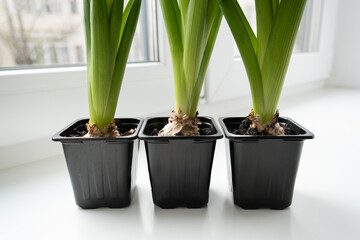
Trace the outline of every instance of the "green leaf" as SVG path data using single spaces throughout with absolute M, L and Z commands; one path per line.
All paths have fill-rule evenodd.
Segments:
M 107 10 L 107 15 L 110 16 L 112 6 L 113 2 L 113 0 L 106 0 Z M 114 1 L 118 1 L 120 0 L 116 0 Z
M 306 0 L 282 0 L 277 10 L 274 20 L 272 30 L 270 35 L 262 69 L 265 92 L 265 100 L 267 104 L 264 120 L 266 122 L 275 114 L 277 106 L 281 93 L 282 88 L 288 67 L 295 42 L 298 30 L 306 3 Z
M 120 36 L 119 39 L 121 39 L 123 34 L 124 29 L 128 18 L 128 16 L 130 12 L 132 6 L 134 2 L 134 0 L 129 0 L 127 4 L 123 13 L 121 24 Z
M 279 1 L 281 0 L 272 0 L 272 5 L 273 15 L 275 16 L 277 8 L 279 5 Z
M 85 0 L 83 1 L 84 13 L 84 23 L 85 35 L 86 49 L 87 59 L 87 63 L 90 63 L 91 55 L 91 37 L 90 18 L 90 4 L 89 0 Z
M 85 0 L 83 1 L 84 13 L 84 24 L 86 48 L 87 64 L 87 77 L 88 95 L 88 99 L 89 109 L 90 119 L 94 119 L 94 114 L 92 96 L 91 85 L 90 81 L 91 51 L 91 38 L 90 17 L 90 4 L 89 0 Z
M 189 2 L 188 12 L 186 22 L 184 40 L 184 57 L 183 61 L 185 78 L 187 93 L 190 97 L 194 89 L 196 80 L 199 73 L 200 66 L 205 46 L 203 43 L 206 28 L 207 6 L 207 0 L 197 0 Z
M 107 120 L 111 122 L 116 110 L 116 107 L 125 70 L 127 61 L 131 47 L 131 45 L 135 33 L 140 11 L 141 4 L 141 0 L 133 0 L 130 8 L 128 16 L 126 20 L 124 19 L 125 24 L 118 52 L 117 51 L 116 61 L 112 78 L 111 87 L 111 91 L 108 97 L 106 111 Z
M 259 65 L 257 57 L 254 46 L 258 43 L 251 40 L 251 32 L 248 31 L 247 25 L 247 21 L 244 22 L 243 13 L 237 1 L 235 0 L 222 0 L 220 6 L 231 30 L 234 38 L 243 60 L 244 64 L 249 80 L 252 96 L 253 105 L 253 109 L 255 113 L 262 112 L 265 106 L 262 79 Z
M 269 36 L 272 28 L 273 18 L 273 10 L 272 1 L 256 0 L 255 1 L 256 10 L 257 28 L 257 45 L 258 51 L 257 49 L 258 60 L 260 68 L 261 70 L 263 61 L 267 47 Z
M 253 107 L 255 114 L 260 116 L 263 124 L 267 124 L 275 114 L 294 44 L 306 2 L 306 0 L 266 0 L 256 0 L 257 28 L 257 38 L 255 42 L 258 48 L 256 52 L 252 38 L 252 34 L 248 29 L 242 10 L 236 0 L 222 0 L 221 8 L 229 25 L 242 57 L 247 73 L 251 90 L 253 102 Z
M 185 114 L 191 117 L 195 117 L 201 90 L 205 76 L 206 71 L 214 45 L 219 28 L 222 16 L 219 7 L 220 0 L 198 0 L 194 1 L 184 0 L 168 0 L 160 0 L 161 7 L 167 32 L 173 64 L 175 92 L 175 111 Z
M 97 126 L 102 129 L 106 126 L 104 120 L 104 110 L 106 106 L 107 97 L 110 90 L 111 72 L 111 68 L 109 36 L 109 32 L 107 12 L 106 2 L 102 0 L 91 0 L 90 7 L 91 42 L 91 54 L 90 77 L 92 96 L 92 102 L 94 106 L 93 112 L 95 117 Z
M 213 24 L 214 21 L 217 16 L 218 18 L 219 5 L 221 1 L 222 0 L 209 0 L 208 3 L 207 20 L 206 22 L 207 24 L 206 36 L 208 37 L 212 28 Z
M 231 3 L 226 0 L 225 4 L 227 5 L 231 4 L 230 5 L 235 8 L 234 11 L 237 11 L 237 13 L 240 17 L 242 21 L 246 31 L 251 41 L 255 54 L 257 54 L 257 40 L 255 35 L 246 17 L 237 0 L 230 0 L 231 2 Z M 224 2 L 224 0 L 221 1 Z M 221 4 L 220 6 L 222 6 Z
M 84 0 L 84 20 L 86 36 L 88 77 L 88 90 L 90 118 L 90 123 L 95 124 L 101 130 L 113 121 L 119 94 L 131 45 L 138 20 L 141 4 L 141 0 L 130 0 L 123 13 L 124 0 L 109 1 L 99 0 Z
M 222 19 L 223 16 L 221 11 L 218 6 L 217 11 L 217 12 L 212 22 L 205 50 L 202 59 L 199 72 L 198 77 L 196 80 L 194 91 L 190 101 L 191 105 L 189 113 L 190 116 L 196 116 L 196 113 L 199 100 L 203 84 L 208 66 L 214 46 Z
M 160 0 L 161 7 L 164 20 L 167 34 L 171 53 L 177 55 L 183 51 L 183 46 L 181 34 L 181 28 L 182 30 L 181 22 L 178 17 L 179 8 L 176 0 Z
M 122 27 L 122 21 L 123 7 L 124 1 L 122 0 L 115 0 L 113 4 L 111 9 L 109 21 L 110 31 L 110 49 L 112 54 L 112 58 L 113 64 L 114 66 L 116 55 L 117 54 L 120 42 L 120 36 Z
M 179 7 L 176 0 L 160 0 L 160 3 L 165 24 L 172 60 L 174 74 L 175 100 L 175 111 L 181 110 L 186 112 L 187 111 L 186 107 L 188 102 L 186 92 L 186 87 L 184 79 L 183 62 L 183 53 L 182 30 L 182 25 L 181 20 L 179 17 Z
M 185 32 L 185 29 L 184 28 L 186 24 L 185 25 L 186 21 L 187 11 L 188 10 L 189 0 L 179 0 L 179 6 L 181 15 L 182 25 L 181 23 L 182 27 L 182 32 Z

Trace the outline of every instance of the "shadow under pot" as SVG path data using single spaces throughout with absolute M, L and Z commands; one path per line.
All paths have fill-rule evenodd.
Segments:
M 63 148 L 76 202 L 78 206 L 84 209 L 91 209 L 101 207 L 118 208 L 122 208 L 130 205 L 131 199 L 135 186 L 138 153 L 139 149 L 139 141 L 137 137 L 143 120 L 136 118 L 122 118 L 114 120 L 120 133 L 124 133 L 131 129 L 136 129 L 134 133 L 126 136 L 112 137 L 80 137 L 87 132 L 85 125 L 90 119 L 80 119 L 74 122 L 53 136 L 53 141 L 58 141 L 62 143 Z
M 285 209 L 291 205 L 296 177 L 302 149 L 304 140 L 314 138 L 314 134 L 301 126 L 289 118 L 279 118 L 280 124 L 291 128 L 294 135 L 276 136 L 248 135 L 241 135 L 233 134 L 234 130 L 238 129 L 244 117 L 237 118 L 232 117 L 218 119 L 226 137 L 225 141 L 228 166 L 228 176 L 230 187 L 233 193 L 234 204 L 245 209 L 256 209 L 260 208 L 281 209 Z
M 157 118 L 150 118 L 146 119 L 140 132 L 139 138 L 144 140 L 145 144 L 149 173 L 152 190 L 153 203 L 159 207 L 167 209 L 179 207 L 196 208 L 200 208 L 207 205 L 209 197 L 209 189 L 213 159 L 216 144 L 216 140 L 222 138 L 220 130 L 212 118 L 208 117 L 198 117 L 203 124 L 199 125 L 200 133 L 207 132 L 208 135 L 192 136 L 161 136 L 153 135 L 154 131 L 162 129 L 168 122 L 168 117 L 161 117 Z

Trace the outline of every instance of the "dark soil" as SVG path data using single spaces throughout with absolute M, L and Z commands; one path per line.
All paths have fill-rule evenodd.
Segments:
M 245 118 L 240 124 L 238 129 L 229 129 L 229 132 L 236 135 L 263 135 L 263 133 L 259 133 L 256 128 L 249 128 L 251 124 L 251 121 L 247 118 Z M 285 135 L 296 135 L 300 134 L 299 129 L 295 128 L 291 123 L 280 123 L 280 125 L 284 128 L 285 132 Z
M 154 128 L 151 133 L 150 135 L 153 136 L 157 136 L 159 131 L 161 131 L 156 128 Z
M 199 131 L 200 135 L 207 136 L 207 135 L 211 135 L 216 133 L 216 130 L 210 127 L 206 127 L 202 128 L 200 126 Z M 161 130 L 160 128 L 160 130 L 156 128 L 154 128 L 151 133 L 150 135 L 153 136 L 157 136 L 159 131 Z M 180 134 L 176 135 L 178 136 L 182 136 L 181 132 Z
M 216 134 L 216 130 L 213 128 L 209 127 L 205 128 L 207 127 L 203 128 L 201 128 L 199 129 L 200 135 L 209 135 Z
M 285 135 L 297 135 L 301 134 L 298 128 L 293 127 L 291 123 L 286 123 L 288 124 L 282 124 L 280 125 L 284 128 L 285 132 Z
M 84 124 L 80 124 L 76 126 L 72 129 L 68 129 L 70 130 L 66 135 L 66 137 L 80 137 L 84 136 L 87 132 L 86 125 Z M 120 134 L 121 135 L 122 135 L 132 129 L 134 129 L 131 125 L 127 126 L 121 126 L 121 128 L 116 120 L 117 129 Z
M 73 129 L 72 133 L 69 134 L 69 137 L 80 137 L 84 136 L 87 132 L 86 125 L 84 124 L 82 124 L 77 126 Z

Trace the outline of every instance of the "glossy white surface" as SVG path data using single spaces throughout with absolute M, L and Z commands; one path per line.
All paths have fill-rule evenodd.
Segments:
M 0 239 L 88 239 L 264 239 L 360 239 L 360 184 L 359 164 L 360 131 L 358 124 L 360 120 L 360 90 L 350 90 L 344 89 L 336 90 L 328 89 L 290 98 L 285 98 L 280 105 L 281 114 L 292 118 L 315 133 L 316 138 L 305 142 L 299 169 L 292 206 L 285 210 L 244 210 L 233 205 L 232 196 L 228 189 L 224 141 L 220 140 L 217 145 L 210 190 L 209 207 L 201 209 L 185 209 L 163 210 L 153 205 L 144 149 L 142 144 L 139 158 L 137 187 L 132 205 L 124 209 L 108 209 L 82 210 L 75 205 L 70 182 L 63 157 L 45 160 L 13 168 L 0 171 Z M 203 109 L 204 115 L 214 115 L 241 116 L 249 110 L 235 110 L 229 113 L 222 112 L 223 107 L 218 104 L 212 109 Z M 335 132 L 328 132 L 333 126 Z

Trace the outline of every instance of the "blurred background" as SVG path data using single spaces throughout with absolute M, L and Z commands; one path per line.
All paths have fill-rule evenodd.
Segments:
M 82 0 L 0 0 L 0 126 L 2 126 L 0 137 L 0 168 L 6 168 L 37 160 L 48 158 L 62 154 L 61 145 L 51 142 L 51 136 L 78 118 L 88 117 L 84 33 L 83 29 Z M 326 122 L 321 116 L 327 110 L 330 115 L 333 108 L 341 109 L 343 105 L 352 106 L 349 111 L 355 111 L 359 103 L 360 83 L 358 70 L 360 59 L 360 29 L 357 25 L 360 20 L 358 12 L 360 2 L 355 0 L 340 1 L 336 0 L 309 0 L 302 20 L 279 107 L 281 115 L 293 117 L 301 123 L 308 123 L 307 117 L 313 121 Z M 156 0 L 145 0 L 143 5 L 120 96 L 116 117 L 132 117 L 165 116 L 170 115 L 174 102 L 173 81 L 171 59 L 160 9 Z M 250 90 L 245 71 L 240 56 L 225 20 L 223 20 L 204 85 L 199 108 L 200 114 L 216 117 L 225 116 L 239 116 L 247 114 L 251 108 Z M 255 5 L 253 0 L 239 0 L 252 27 L 256 29 Z M 329 110 L 328 100 L 335 102 Z M 344 100 L 345 95 L 352 100 Z

